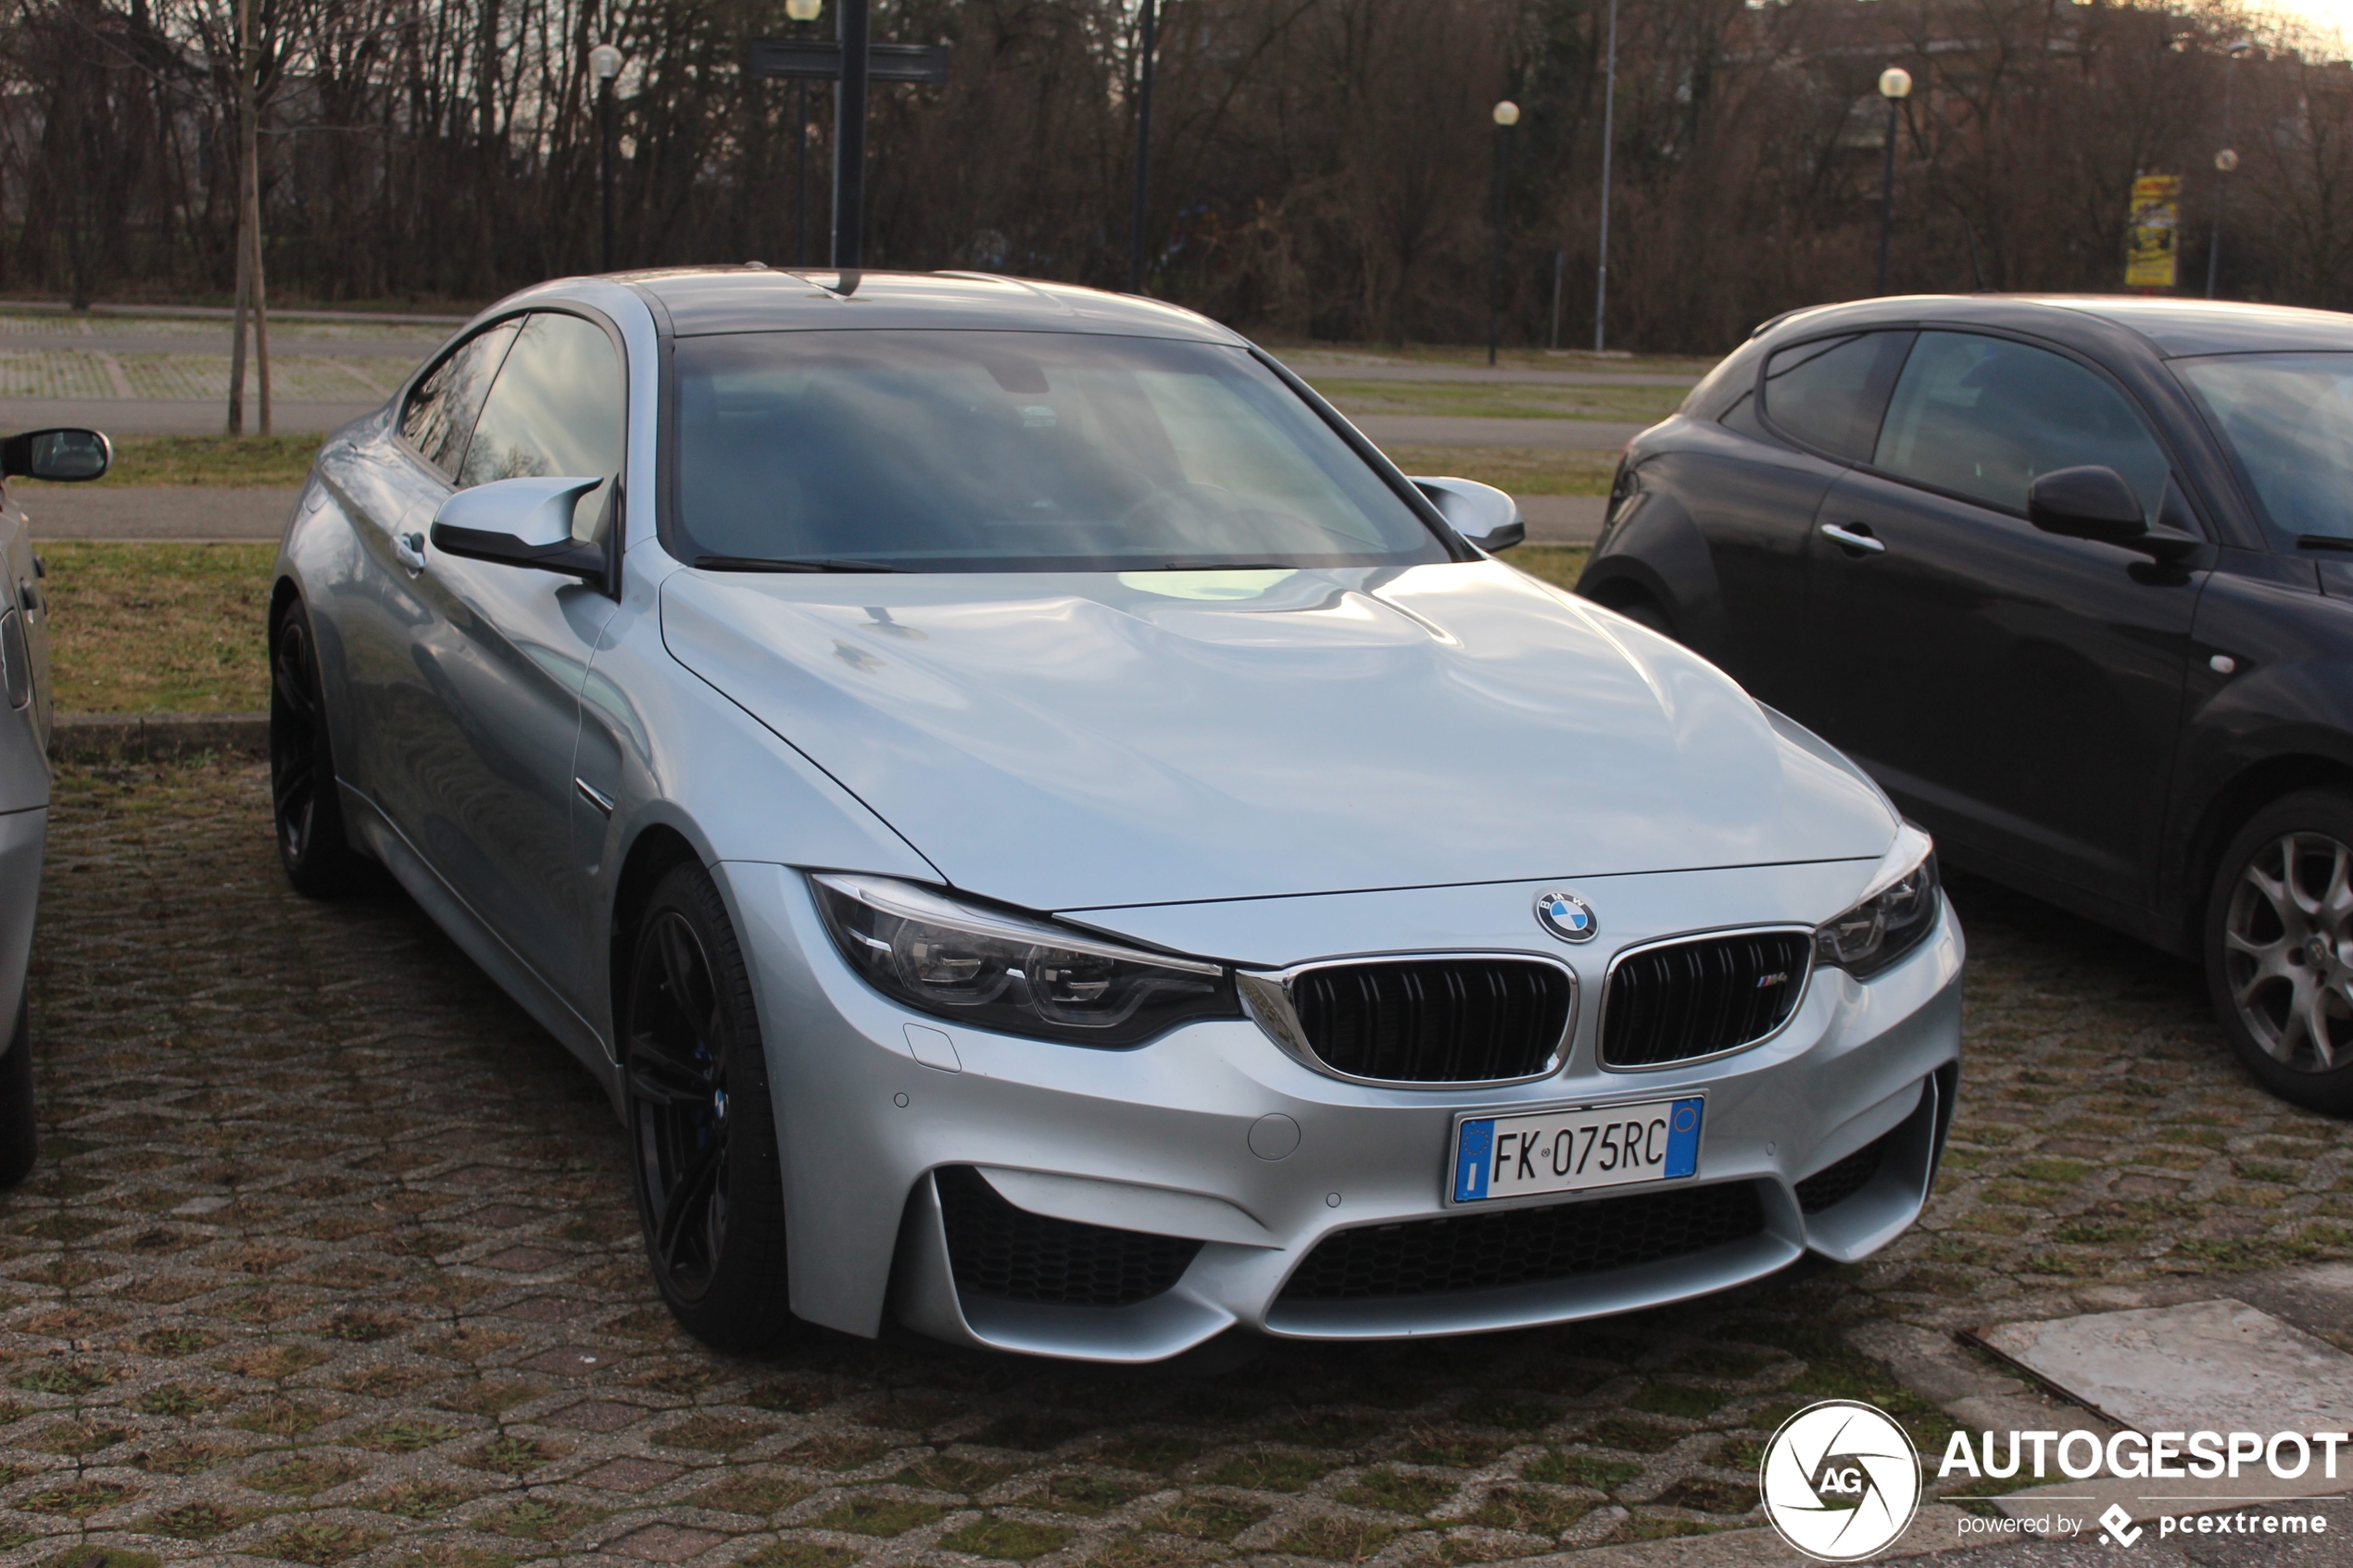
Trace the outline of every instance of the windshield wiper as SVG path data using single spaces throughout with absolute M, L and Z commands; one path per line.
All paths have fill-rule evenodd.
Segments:
M 845 572 L 862 573 L 901 572 L 902 568 L 877 562 L 841 558 L 782 558 L 706 554 L 695 558 L 692 564 L 698 569 L 730 571 L 799 573 Z
M 2353 537 L 2316 534 L 2302 534 L 2297 537 L 2296 543 L 2299 547 L 2343 551 L 2353 551 Z
M 1214 562 L 1201 564 L 1170 561 L 1146 570 L 1170 571 L 1255 571 L 1290 570 L 1279 565 L 1264 561 L 1251 562 Z

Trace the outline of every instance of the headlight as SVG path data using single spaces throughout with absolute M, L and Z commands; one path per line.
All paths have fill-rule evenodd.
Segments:
M 915 884 L 872 877 L 820 874 L 812 878 L 819 908 L 837 946 L 853 969 L 883 994 L 912 1009 L 984 1029 L 1097 1047 L 1139 1045 L 1182 1022 L 1242 1017 L 1229 973 L 1220 965 L 1141 950 L 1010 912 L 963 904 Z
M 1935 925 L 1940 904 L 1940 884 L 1932 841 L 1925 833 L 1906 823 L 1877 869 L 1864 898 L 1846 912 L 1817 929 L 1816 948 L 1818 962 L 1840 967 L 1863 979 L 1890 966 L 1916 947 Z

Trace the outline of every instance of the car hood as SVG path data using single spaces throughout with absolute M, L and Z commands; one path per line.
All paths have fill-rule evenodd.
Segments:
M 824 769 L 908 839 L 955 887 L 1041 910 L 1880 857 L 1898 824 L 1876 789 L 1825 749 L 1787 739 L 1730 679 L 1677 645 L 1493 561 L 1407 568 L 1230 572 L 761 576 L 678 570 L 661 585 L 663 638 L 674 657 Z

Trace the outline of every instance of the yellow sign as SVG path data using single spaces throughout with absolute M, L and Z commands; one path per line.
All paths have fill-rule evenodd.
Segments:
M 2180 178 L 2171 176 L 2146 176 L 2135 179 L 2132 190 L 2132 207 L 2128 235 L 2126 287 L 2170 290 L 2176 285 L 2176 241 L 2178 227 Z

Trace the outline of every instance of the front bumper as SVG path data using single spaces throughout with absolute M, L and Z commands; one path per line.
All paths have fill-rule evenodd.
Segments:
M 1101 1051 L 967 1030 L 902 1010 L 868 988 L 837 959 L 799 872 L 761 863 L 722 868 L 760 997 L 785 1167 L 795 1313 L 851 1333 L 877 1333 L 887 1306 L 926 1334 L 1002 1349 L 1113 1361 L 1164 1360 L 1238 1325 L 1285 1337 L 1353 1339 L 1466 1333 L 1569 1321 L 1688 1298 L 1768 1275 L 1810 1250 L 1843 1261 L 1866 1256 L 1902 1234 L 1923 1207 L 1957 1085 L 1963 938 L 1948 905 L 1920 949 L 1865 985 L 1836 970 L 1818 970 L 1787 1026 L 1759 1046 L 1717 1060 L 1646 1073 L 1603 1072 L 1594 1063 L 1598 1000 L 1610 953 L 1665 934 L 1836 912 L 1852 891 L 1855 868 L 1769 868 L 1634 879 L 1612 890 L 1613 942 L 1572 954 L 1583 995 L 1564 1070 L 1551 1078 L 1496 1090 L 1400 1089 L 1341 1082 L 1299 1065 L 1249 1022 L 1192 1024 L 1132 1051 Z M 1541 1283 L 1353 1299 L 1301 1298 L 1284 1288 L 1318 1243 L 1339 1231 L 1615 1200 L 1632 1189 L 1449 1208 L 1445 1196 L 1454 1114 L 1670 1098 L 1702 1090 L 1708 1098 L 1699 1173 L 1676 1189 L 1744 1188 L 1756 1223 L 1703 1248 Z M 1127 1306 L 1076 1306 L 1013 1299 L 958 1287 L 935 1172 L 975 1167 L 994 1192 L 1027 1215 L 1202 1243 L 1173 1286 Z M 1238 947 L 1191 948 L 1252 963 L 1289 963 L 1318 949 L 1273 947 L 1266 922 L 1347 932 L 1340 952 L 1525 949 L 1532 884 L 1372 897 L 1416 912 L 1393 922 L 1363 895 L 1294 900 L 1276 918 L 1261 907 L 1235 925 Z M 1876 1166 L 1823 1204 L 1821 1184 L 1800 1184 L 1876 1145 Z

